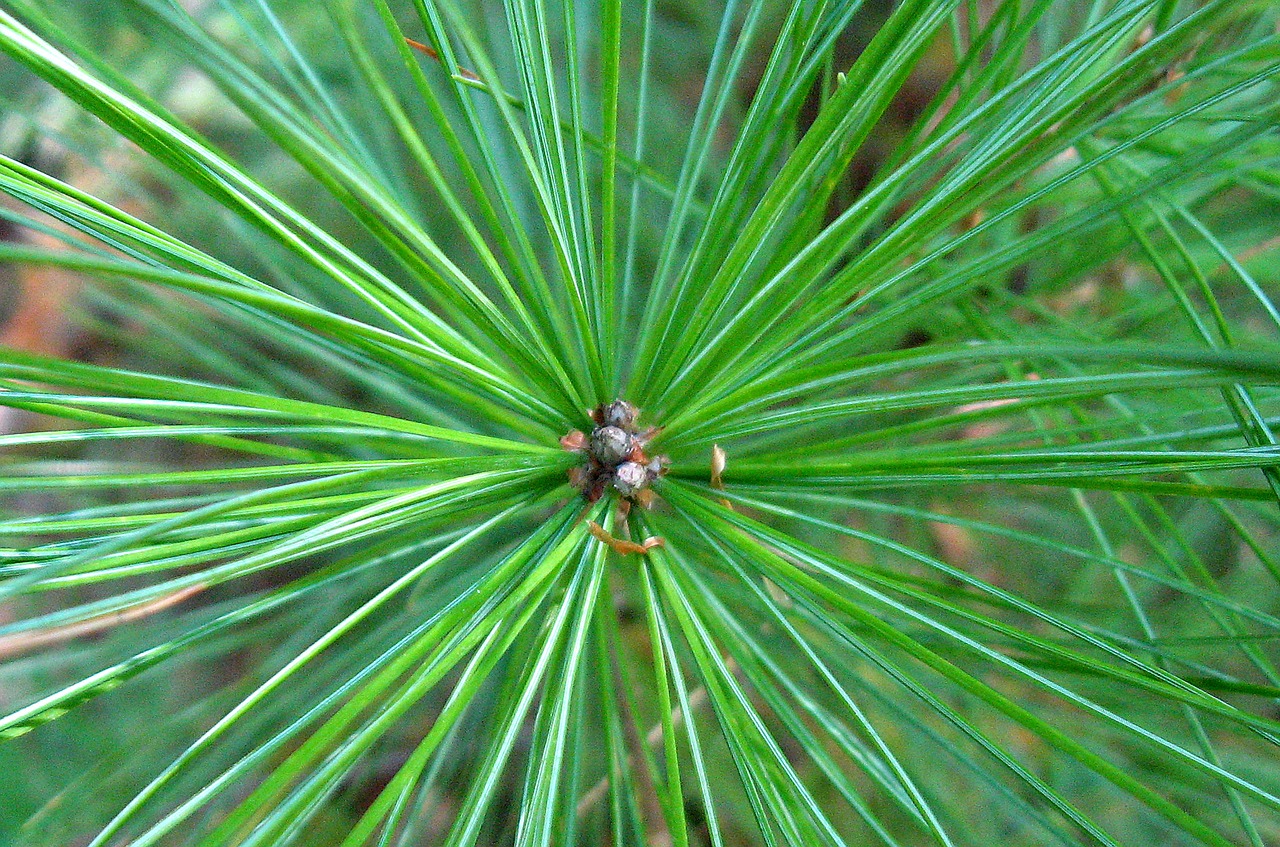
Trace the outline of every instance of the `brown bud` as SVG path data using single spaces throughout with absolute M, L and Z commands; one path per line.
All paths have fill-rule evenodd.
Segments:
M 647 471 L 644 466 L 634 462 L 624 462 L 618 466 L 615 472 L 613 483 L 616 489 L 625 496 L 633 496 L 648 484 L 649 478 Z
M 622 400 L 616 400 L 603 408 L 601 425 L 621 428 L 628 430 L 634 427 L 635 421 L 638 415 L 638 411 L 634 405 Z
M 628 457 L 632 449 L 632 436 L 621 428 L 613 426 L 600 426 L 593 431 L 591 437 L 591 454 L 599 463 L 608 467 L 614 467 Z

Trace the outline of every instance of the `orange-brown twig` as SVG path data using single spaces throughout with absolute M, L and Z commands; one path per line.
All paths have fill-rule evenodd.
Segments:
M 604 543 L 620 554 L 630 554 L 645 555 L 655 547 L 665 546 L 662 538 L 655 536 L 648 537 L 641 544 L 625 539 L 619 539 L 612 535 L 601 526 L 593 521 L 587 521 L 588 529 L 592 536 Z
M 409 46 L 422 52 L 429 57 L 444 64 L 438 51 L 426 44 L 407 38 L 405 40 Z M 476 82 L 482 82 L 479 76 L 466 68 L 458 67 L 457 74 L 463 78 Z
M 722 476 L 727 464 L 727 458 L 725 452 L 718 444 L 713 444 L 712 452 L 710 484 L 713 489 L 723 491 L 724 487 Z M 719 498 L 718 503 L 732 510 L 733 506 L 726 498 Z
M 0 659 L 5 659 L 28 653 L 41 648 L 88 636 L 96 635 L 121 625 L 144 618 L 176 605 L 203 591 L 208 587 L 204 584 L 195 584 L 150 601 L 77 622 L 40 630 L 18 632 L 0 638 Z

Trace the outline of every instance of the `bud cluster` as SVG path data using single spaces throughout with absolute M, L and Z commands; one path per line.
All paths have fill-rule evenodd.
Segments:
M 667 459 L 661 456 L 648 457 L 644 451 L 648 443 L 661 429 L 650 428 L 642 432 L 636 426 L 639 411 L 631 404 L 621 399 L 608 404 L 602 404 L 590 413 L 596 426 L 588 437 L 576 429 L 560 440 L 565 449 L 587 453 L 588 464 L 570 470 L 570 479 L 589 502 L 597 501 L 611 484 L 623 497 L 647 505 L 653 494 L 648 486 L 666 471 Z

